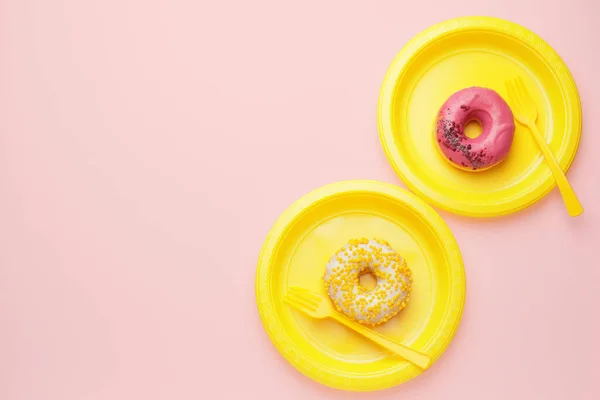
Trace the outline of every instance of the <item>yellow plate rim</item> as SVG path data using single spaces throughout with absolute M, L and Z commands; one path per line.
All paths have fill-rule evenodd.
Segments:
M 257 267 L 255 289 L 258 310 L 265 329 L 273 344 L 289 363 L 306 376 L 325 385 L 338 389 L 352 391 L 369 391 L 380 390 L 398 385 L 415 377 L 422 372 L 417 368 L 409 369 L 413 372 L 371 376 L 365 375 L 358 376 L 342 375 L 315 363 L 306 355 L 297 349 L 293 340 L 279 323 L 270 290 L 270 281 L 271 261 L 284 237 L 293 224 L 312 208 L 336 196 L 347 194 L 373 194 L 394 199 L 406 205 L 427 223 L 440 242 L 448 261 L 451 286 L 449 298 L 444 317 L 431 341 L 427 350 L 434 362 L 442 355 L 452 340 L 460 324 L 466 296 L 466 278 L 462 256 L 454 235 L 438 213 L 424 201 L 405 189 L 383 182 L 367 180 L 358 180 L 333 183 L 317 189 L 305 195 L 292 204 L 278 219 L 268 233 L 260 253 Z
M 565 151 L 557 156 L 557 160 L 563 171 L 567 171 L 575 158 L 581 137 L 582 115 L 580 98 L 576 84 L 565 63 L 554 49 L 540 37 L 526 28 L 510 21 L 493 17 L 480 16 L 476 17 L 461 17 L 447 20 L 432 26 L 413 37 L 397 54 L 387 72 L 382 83 L 378 104 L 378 127 L 380 139 L 386 155 L 393 168 L 410 190 L 433 205 L 447 211 L 461 215 L 473 217 L 494 217 L 513 213 L 525 209 L 538 201 L 551 191 L 556 183 L 550 171 L 538 180 L 533 190 L 523 192 L 523 196 L 514 196 L 508 201 L 501 203 L 494 203 L 483 206 L 473 207 L 468 204 L 449 200 L 441 193 L 417 179 L 398 151 L 395 151 L 394 136 L 391 121 L 391 110 L 393 103 L 395 88 L 402 78 L 405 69 L 416 56 L 427 46 L 440 38 L 460 31 L 473 29 L 493 31 L 510 36 L 526 45 L 543 59 L 555 76 L 563 92 L 565 101 L 568 106 L 567 117 L 570 122 L 570 137 Z

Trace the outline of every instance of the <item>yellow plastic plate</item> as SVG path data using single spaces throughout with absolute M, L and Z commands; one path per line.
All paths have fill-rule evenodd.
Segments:
M 303 374 L 326 385 L 340 389 L 359 391 L 378 390 L 402 383 L 420 374 L 420 369 L 332 320 L 315 320 L 289 307 L 282 301 L 288 287 L 298 286 L 325 294 L 322 278 L 328 259 L 352 237 L 378 237 L 386 240 L 405 257 L 414 275 L 413 294 L 406 308 L 385 324 L 375 329 L 385 335 L 430 355 L 437 360 L 448 346 L 458 327 L 465 299 L 465 276 L 461 254 L 452 233 L 437 213 L 423 201 L 406 190 L 385 183 L 370 181 L 348 181 L 325 186 L 303 197 L 291 206 L 276 222 L 265 241 L 258 264 L 256 280 L 257 304 L 265 329 L 279 352 Z
M 380 136 L 387 157 L 398 174 L 410 189 L 433 205 L 455 213 L 471 216 L 488 217 L 516 212 L 536 202 L 551 190 L 555 184 L 551 172 L 531 134 L 525 127 L 516 124 L 515 138 L 508 157 L 499 165 L 483 172 L 468 172 L 455 168 L 442 158 L 435 146 L 433 130 L 437 111 L 451 94 L 466 87 L 479 86 L 491 88 L 508 100 L 504 84 L 506 80 L 521 76 L 538 107 L 539 116 L 537 124 L 561 167 L 566 171 L 575 157 L 579 142 L 581 129 L 581 106 L 576 86 L 566 66 L 555 51 L 542 39 L 522 26 L 504 20 L 487 17 L 465 17 L 447 21 L 434 26 L 413 38 L 398 54 L 389 69 L 383 83 L 379 99 L 378 120 Z

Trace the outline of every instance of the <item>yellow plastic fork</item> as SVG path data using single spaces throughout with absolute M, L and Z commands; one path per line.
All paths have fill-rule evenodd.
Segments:
M 536 125 L 537 115 L 537 109 L 526 88 L 521 77 L 506 82 L 506 88 L 515 118 L 519 123 L 529 128 L 542 151 L 548 163 L 556 181 L 569 215 L 573 216 L 578 216 L 583 212 L 583 208 L 570 184 L 561 168 L 551 152 L 545 140 L 539 131 Z
M 430 356 L 419 352 L 394 341 L 366 327 L 347 318 L 333 309 L 332 305 L 328 298 L 321 294 L 297 287 L 290 287 L 287 294 L 284 299 L 286 303 L 311 317 L 318 319 L 331 318 L 387 349 L 399 355 L 411 363 L 424 370 L 430 366 L 432 361 Z

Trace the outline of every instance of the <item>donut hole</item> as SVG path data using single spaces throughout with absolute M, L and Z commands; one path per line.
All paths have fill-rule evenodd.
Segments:
M 476 120 L 471 120 L 473 121 L 470 121 L 465 125 L 464 132 L 466 136 L 473 139 L 479 136 L 482 132 L 482 127 L 480 122 Z
M 374 289 L 375 288 L 377 284 L 377 280 L 375 276 L 372 272 L 368 271 L 364 271 L 359 277 L 359 284 L 366 289 L 370 291 Z

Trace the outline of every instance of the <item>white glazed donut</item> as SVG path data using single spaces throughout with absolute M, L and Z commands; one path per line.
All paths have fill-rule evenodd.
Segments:
M 336 310 L 344 314 L 362 324 L 373 326 L 386 322 L 404 308 L 408 302 L 412 287 L 412 274 L 405 261 L 387 242 L 382 240 L 361 238 L 351 240 L 333 255 L 327 264 L 324 278 L 326 290 Z M 374 289 L 368 290 L 359 283 L 360 276 L 367 273 L 371 273 L 377 278 L 377 284 Z

